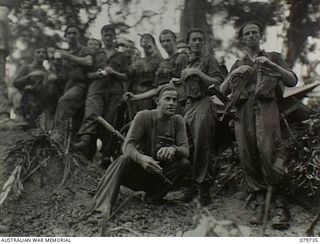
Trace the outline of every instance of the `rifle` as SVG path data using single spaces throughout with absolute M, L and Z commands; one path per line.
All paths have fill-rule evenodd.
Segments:
M 225 109 L 223 114 L 219 120 L 219 121 L 223 121 L 224 118 L 226 114 L 229 114 L 233 120 L 238 120 L 237 116 L 231 111 L 231 107 L 227 105 L 231 104 L 230 103 L 230 99 L 217 88 L 216 84 L 212 84 L 214 85 L 209 86 L 208 91 L 209 89 L 210 94 L 213 95 L 217 96 L 220 101 L 225 105 L 226 109 Z
M 110 124 L 100 116 L 95 119 L 104 127 L 114 135 L 121 139 L 123 142 L 125 139 L 125 137 L 117 130 Z
M 125 137 L 117 130 L 110 124 L 100 116 L 96 118 L 97 121 L 109 131 L 123 141 L 125 140 Z M 167 182 L 172 185 L 174 184 L 162 173 L 162 172 L 154 170 L 151 170 L 154 172 L 158 174 Z

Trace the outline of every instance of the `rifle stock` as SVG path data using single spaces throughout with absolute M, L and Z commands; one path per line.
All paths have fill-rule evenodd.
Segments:
M 214 84 L 208 88 L 208 89 L 211 95 L 213 95 L 217 96 L 220 101 L 224 104 L 226 108 L 223 114 L 219 120 L 219 121 L 223 121 L 224 118 L 226 114 L 228 114 L 230 115 L 232 119 L 237 120 L 239 120 L 238 119 L 234 113 L 232 112 L 230 106 L 229 108 L 230 100 L 226 95 L 221 92 L 219 88 Z
M 109 131 L 115 135 L 123 141 L 125 140 L 125 137 L 117 130 L 110 124 L 100 116 L 95 119 L 104 127 Z

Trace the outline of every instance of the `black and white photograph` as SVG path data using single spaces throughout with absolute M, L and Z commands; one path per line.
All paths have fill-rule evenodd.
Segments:
M 318 242 L 320 229 L 320 0 L 0 0 L 0 243 L 49 242 L 73 242 L 74 237 L 194 237 L 231 237 L 258 237 L 277 239 L 281 237 L 296 237 L 296 243 Z

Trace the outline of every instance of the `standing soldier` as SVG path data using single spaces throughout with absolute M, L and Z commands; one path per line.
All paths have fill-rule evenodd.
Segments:
M 168 54 L 168 58 L 161 62 L 156 72 L 156 75 L 154 83 L 155 88 L 141 94 L 137 94 L 129 93 L 126 94 L 131 101 L 136 101 L 146 99 L 155 96 L 158 88 L 164 85 L 169 83 L 173 78 L 176 78 L 175 81 L 177 84 L 179 79 L 180 78 L 181 72 L 187 66 L 188 62 L 188 57 L 184 54 L 177 51 L 176 41 L 176 37 L 175 33 L 170 30 L 164 30 L 160 33 L 159 40 L 162 46 Z M 184 112 L 184 103 L 185 101 L 183 84 L 181 82 L 180 86 L 176 85 L 179 93 L 179 100 L 177 109 L 177 113 L 182 115 Z M 179 92 L 181 90 L 182 88 L 182 92 Z
M 129 78 L 128 91 L 134 94 L 140 94 L 153 89 L 153 86 L 155 78 L 155 74 L 157 70 L 159 65 L 163 60 L 163 59 L 156 45 L 154 37 L 150 34 L 143 34 L 140 40 L 140 44 L 143 49 L 144 53 L 144 57 L 134 62 L 129 68 Z M 130 114 L 131 119 L 137 112 L 146 109 L 153 109 L 155 105 L 151 97 L 147 99 L 131 102 L 129 106 Z
M 93 52 L 89 49 L 81 45 L 80 40 L 81 37 L 80 32 L 80 28 L 77 26 L 67 26 L 65 33 L 65 38 L 69 45 L 69 51 L 62 50 L 56 51 L 56 58 L 61 59 L 63 68 L 66 74 L 66 84 L 64 90 L 64 94 L 59 98 L 54 119 L 54 129 L 52 135 L 52 139 L 58 142 L 62 141 L 64 134 L 63 132 L 65 121 L 74 116 L 84 104 L 87 92 L 87 80 L 86 73 L 91 70 L 93 63 Z
M 196 184 L 191 184 L 184 194 L 185 201 L 191 201 L 197 194 L 197 184 L 200 197 L 200 204 L 204 206 L 208 205 L 211 201 L 209 192 L 210 188 L 209 179 L 210 174 L 213 170 L 213 156 L 215 152 L 215 130 L 216 108 L 208 92 L 208 87 L 213 84 L 220 85 L 223 79 L 218 63 L 214 56 L 210 55 L 205 55 L 204 50 L 204 46 L 206 41 L 204 32 L 199 29 L 195 29 L 188 32 L 187 39 L 187 43 L 190 48 L 192 58 L 187 68 L 182 71 L 181 76 L 185 84 L 185 90 L 187 101 L 184 118 L 190 133 L 191 139 L 190 143 L 193 149 L 191 153 L 192 175 L 192 179 Z
M 278 188 L 283 175 L 284 149 L 281 143 L 280 118 L 277 100 L 282 97 L 284 86 L 294 87 L 297 82 L 297 78 L 279 53 L 273 52 L 266 52 L 260 49 L 260 43 L 263 33 L 263 29 L 260 23 L 255 21 L 251 21 L 244 24 L 239 31 L 239 38 L 245 46 L 245 56 L 237 61 L 233 66 L 229 75 L 221 86 L 221 91 L 226 92 L 231 91 L 231 102 L 237 109 L 238 120 L 235 125 L 235 130 L 240 154 L 240 158 L 250 192 L 258 194 L 270 187 Z M 287 208 L 282 195 L 277 192 L 275 204 L 275 212 L 272 222 L 272 226 L 279 229 L 287 227 L 289 223 L 289 212 Z M 251 222 L 261 223 L 261 219 L 259 220 L 254 216 Z M 257 217 L 261 217 L 259 212 Z
M 132 40 L 126 39 L 125 41 L 124 54 L 127 56 L 128 60 L 128 65 L 130 66 L 132 64 L 133 60 L 132 60 L 134 55 L 135 49 L 135 44 Z
M 117 119 L 118 106 L 120 105 L 122 96 L 124 92 L 124 85 L 123 83 L 127 78 L 126 74 L 128 65 L 126 56 L 115 49 L 115 43 L 116 33 L 113 25 L 106 25 L 102 27 L 101 32 L 102 40 L 104 44 L 104 48 L 97 50 L 94 59 L 94 68 L 96 71 L 88 74 L 88 78 L 92 80 L 89 87 L 86 102 L 84 120 L 80 129 L 79 132 L 80 137 L 77 143 L 74 144 L 76 150 L 85 149 L 95 137 L 97 133 L 97 125 L 96 118 L 104 114 L 104 118 L 112 125 L 115 126 Z M 112 135 L 106 132 L 102 132 L 101 135 L 104 149 L 111 141 Z

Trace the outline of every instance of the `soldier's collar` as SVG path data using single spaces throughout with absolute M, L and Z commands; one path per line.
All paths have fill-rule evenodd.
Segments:
M 266 54 L 265 50 L 261 50 L 259 51 L 257 56 L 265 56 Z M 244 55 L 243 60 L 251 60 L 252 62 L 252 60 L 247 53 L 246 55 L 245 53 L 245 57 Z

